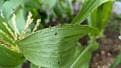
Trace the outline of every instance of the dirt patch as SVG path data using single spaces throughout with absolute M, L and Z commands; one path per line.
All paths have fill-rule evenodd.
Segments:
M 92 61 L 90 67 L 91 68 L 109 68 L 114 61 L 114 60 L 118 54 L 120 49 L 119 48 L 120 44 L 121 46 L 121 42 L 118 38 L 119 34 L 120 36 L 121 24 L 121 20 L 116 20 L 115 18 L 111 18 L 110 22 L 106 28 L 105 33 L 105 37 L 99 39 L 98 41 L 100 44 L 100 46 L 98 50 L 94 53 L 92 57 Z M 120 65 L 118 66 L 117 67 L 117 68 L 121 68 L 121 65 Z

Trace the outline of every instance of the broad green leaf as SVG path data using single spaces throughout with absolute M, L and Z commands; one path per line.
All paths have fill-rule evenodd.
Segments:
M 23 9 L 22 8 L 20 9 L 19 10 L 16 14 L 16 24 L 18 25 L 16 25 L 18 28 L 21 33 L 23 31 L 26 24 L 25 21 L 26 23 L 25 18 L 25 13 Z
M 22 68 L 22 66 L 20 65 L 18 66 L 10 67 L 6 67 L 0 66 L 0 68 Z
M 6 67 L 0 66 L 0 68 L 15 68 L 13 67 Z
M 16 22 L 16 25 L 19 32 L 22 32 L 25 26 L 24 27 L 25 23 L 25 12 L 23 10 L 22 2 L 23 4 L 22 0 L 19 0 L 19 3 L 18 0 L 9 0 L 5 2 L 2 7 L 3 14 L 6 19 L 7 19 L 8 23 L 11 27 L 11 29 L 12 27 L 15 32 L 14 28 L 15 29 L 13 25 L 13 21 L 11 21 L 11 20 L 13 16 L 13 14 L 16 14 L 16 20 L 15 18 Z M 15 24 L 14 23 L 14 25 L 15 25 Z
M 21 64 L 15 67 L 16 68 L 22 68 L 23 63 L 21 63 Z
M 89 66 L 92 54 L 99 46 L 95 41 L 91 41 L 87 47 L 82 51 L 78 57 L 73 63 L 70 68 L 89 68 Z
M 4 3 L 2 6 L 3 15 L 8 19 L 9 19 L 13 16 L 11 15 L 16 12 L 21 6 L 21 2 L 18 2 L 18 0 L 9 0 L 5 2 Z M 21 1 L 22 0 L 20 0 L 20 1 Z
M 64 18 L 64 12 L 62 8 L 59 3 L 58 1 L 54 7 L 53 6 L 53 11 L 55 15 L 61 19 Z
M 97 30 L 94 29 L 87 26 L 73 25 L 71 25 L 67 24 L 69 25 L 57 26 L 53 27 L 44 29 L 34 33 L 30 35 L 24 39 L 17 42 L 19 47 L 20 47 L 20 49 L 26 58 L 31 62 L 36 65 L 43 66 L 41 67 L 57 68 L 66 68 L 70 67 L 70 66 L 79 55 L 80 53 L 80 51 L 78 51 L 79 47 L 81 51 L 81 46 L 77 46 L 77 43 L 76 42 L 83 36 L 89 33 L 93 33 L 93 34 L 97 33 Z
M 105 29 L 104 28 L 107 24 L 109 20 L 110 14 L 111 16 L 112 8 L 112 2 L 111 1 L 103 4 L 99 7 L 89 16 L 88 21 L 89 25 L 98 29 L 101 31 Z
M 0 11 L 2 8 L 2 6 L 5 1 L 8 1 L 6 0 L 0 0 Z
M 2 45 L 0 43 L 0 67 L 5 68 L 13 68 L 17 66 L 23 62 L 24 58 L 22 54 L 14 52 L 6 48 Z
M 31 64 L 30 68 L 41 68 L 39 66 L 32 64 Z
M 22 0 L 22 2 L 24 5 L 26 9 L 39 9 L 41 5 L 42 1 L 43 0 L 35 0 L 37 1 L 33 0 Z
M 72 12 L 73 14 L 72 5 L 72 1 L 70 0 L 59 0 L 59 2 L 58 0 L 56 4 L 53 8 L 53 13 L 59 18 L 63 20 L 63 18 L 67 17 L 72 18 Z
M 98 7 L 102 4 L 110 1 L 114 1 L 112 0 L 85 0 L 80 10 L 77 15 L 73 20 L 71 23 L 75 24 L 73 23 L 79 24 L 83 22 L 88 16 L 90 14 Z
M 0 12 L 2 8 L 2 4 L 5 2 L 2 0 L 0 2 Z
M 42 0 L 42 4 L 43 8 L 48 9 L 54 8 L 52 7 L 56 4 L 57 0 Z
M 72 13 L 73 9 L 72 11 L 72 0 L 59 0 L 60 4 L 63 9 L 64 13 L 65 11 L 65 16 L 67 13 L 67 16 L 72 16 L 73 11 Z

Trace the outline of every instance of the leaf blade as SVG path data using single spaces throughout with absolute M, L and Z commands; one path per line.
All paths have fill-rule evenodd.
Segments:
M 0 67 L 11 68 L 13 68 L 20 64 L 24 61 L 24 58 L 22 54 L 14 52 L 6 48 L 0 44 L 0 53 L 1 51 L 0 56 Z M 17 60 L 17 61 L 16 62 L 16 60 Z
M 110 1 L 114 1 L 112 0 L 85 0 L 84 3 L 81 8 L 79 12 L 75 18 L 73 19 L 71 23 L 75 24 L 79 24 L 83 22 L 85 19 L 86 18 L 87 18 L 90 13 L 91 13 L 98 7 L 102 4 Z
M 88 32 L 95 33 L 96 30 L 91 28 L 87 26 L 73 25 L 65 25 L 63 26 L 59 26 L 58 28 L 58 26 L 50 28 L 44 29 L 33 34 L 32 34 L 26 38 L 17 42 L 21 50 L 26 58 L 34 64 L 39 65 L 43 67 L 61 67 L 65 68 L 70 66 L 73 61 L 74 61 L 78 54 L 77 51 L 76 43 L 80 38 L 86 34 L 90 33 Z M 65 60 L 66 58 L 66 62 Z M 30 41 L 32 42 L 29 42 Z

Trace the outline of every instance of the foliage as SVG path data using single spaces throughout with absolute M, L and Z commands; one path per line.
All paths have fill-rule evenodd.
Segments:
M 74 18 L 73 15 L 73 4 L 77 2 L 75 1 L 77 0 L 45 0 L 19 0 L 19 3 L 18 0 L 2 0 L 1 2 L 0 0 L 0 4 L 2 7 L 0 8 L 2 11 L 0 17 L 0 51 L 3 53 L 0 53 L 0 66 L 3 68 L 3 67 L 8 68 L 10 67 L 15 68 L 15 67 L 20 65 L 26 60 L 30 61 L 32 64 L 31 63 L 31 68 L 39 68 L 43 67 L 54 68 L 89 68 L 89 64 L 91 57 L 92 53 L 97 49 L 99 44 L 96 41 L 97 38 L 99 38 L 101 33 L 103 33 L 105 27 L 108 21 L 112 7 L 113 0 L 85 0 L 83 1 L 81 0 L 82 5 L 80 5 L 80 9 L 78 13 Z M 60 24 L 53 27 L 47 27 L 46 20 L 50 21 L 57 17 L 59 18 L 61 23 Z M 87 46 L 85 47 L 80 44 L 78 40 L 84 36 L 88 35 L 90 39 Z M 84 25 L 79 25 L 85 20 L 88 19 L 88 24 Z M 66 18 L 69 18 L 69 24 L 63 20 Z M 50 15 L 48 15 L 47 11 L 50 11 Z M 3 64 L 3 60 L 5 64 Z M 80 1 L 76 1 L 78 2 L 80 2 Z M 102 17 L 103 14 L 103 19 Z
M 78 40 L 79 39 L 83 36 L 89 32 L 94 33 L 96 33 L 94 29 L 88 27 L 88 26 L 72 25 L 66 25 L 62 26 L 58 26 L 45 29 L 42 30 L 35 33 L 31 35 L 30 35 L 24 39 L 17 42 L 20 47 L 20 51 L 21 49 L 23 53 L 26 58 L 30 61 L 37 65 L 40 65 L 44 67 L 52 67 L 50 68 L 58 67 L 58 66 L 62 68 L 67 68 L 71 66 L 75 60 L 79 55 L 80 53 L 80 49 L 79 51 L 76 49 L 80 48 L 81 50 L 80 46 L 77 46 L 76 44 Z M 35 58 L 39 57 L 38 58 L 38 59 Z M 53 40 L 54 42 L 51 41 Z M 33 40 L 35 41 L 32 41 Z M 32 42 L 29 42 L 30 41 Z

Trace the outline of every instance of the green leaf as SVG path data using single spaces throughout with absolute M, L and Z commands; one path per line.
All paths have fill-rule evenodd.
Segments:
M 110 14 L 111 16 L 112 8 L 112 2 L 111 1 L 103 4 L 99 7 L 89 16 L 88 21 L 89 25 L 98 29 L 101 31 L 105 29 L 104 28 L 107 24 L 109 20 Z
M 32 64 L 31 64 L 30 68 L 41 68 L 39 66 Z
M 47 1 L 43 0 L 42 0 L 42 4 L 43 8 L 48 9 L 54 8 L 52 7 L 56 4 L 57 0 L 45 0 Z
M 54 7 L 53 6 L 53 11 L 55 15 L 61 19 L 65 18 L 64 17 L 64 12 L 62 8 L 59 3 L 58 1 Z
M 23 63 L 19 65 L 14 68 L 22 68 Z
M 3 15 L 8 19 L 9 19 L 13 16 L 11 15 L 16 12 L 21 6 L 21 2 L 18 2 L 18 0 L 8 0 L 7 2 L 6 0 L 2 6 Z M 21 1 L 22 0 L 20 0 L 20 1 Z
M 18 65 L 20 66 L 10 67 L 6 67 L 0 66 L 0 68 L 22 68 L 22 65 Z
M 16 25 L 20 32 L 22 32 L 23 31 L 26 24 L 25 21 L 26 23 L 25 18 L 25 13 L 23 9 L 22 8 L 20 9 L 19 10 L 16 14 L 16 24 L 18 25 Z
M 72 8 L 72 0 L 59 0 L 59 2 L 62 8 L 65 13 L 65 15 L 69 16 L 67 17 L 72 16 L 73 11 Z
M 5 2 L 2 0 L 0 2 L 0 12 L 2 8 L 2 4 Z
M 0 44 L 0 67 L 5 68 L 13 68 L 17 66 L 23 62 L 24 60 L 24 58 L 22 54 L 14 52 L 6 48 Z
M 121 61 L 121 49 L 120 51 L 112 65 L 111 64 L 110 68 L 116 68 L 119 63 L 120 65 Z
M 79 24 L 83 22 L 88 16 L 90 14 L 98 7 L 104 3 L 111 1 L 114 1 L 112 0 L 85 0 L 79 12 L 75 18 L 73 19 L 71 23 L 75 24 L 73 23 Z
M 91 41 L 87 47 L 82 51 L 78 57 L 73 63 L 70 68 L 89 68 L 89 66 L 92 54 L 99 46 L 97 42 L 93 41 Z
M 89 33 L 93 33 L 93 34 L 97 33 L 97 30 L 94 29 L 87 26 L 73 25 L 64 25 L 62 26 L 57 26 L 49 28 L 43 29 L 40 31 L 34 33 L 24 39 L 17 42 L 20 48 L 20 49 L 26 58 L 31 62 L 36 65 L 43 66 L 41 67 L 57 68 L 68 68 L 79 55 L 80 54 L 78 50 L 77 49 L 81 48 L 79 45 L 78 47 L 76 42 L 83 36 Z
M 22 2 L 24 5 L 26 9 L 39 9 L 41 5 L 42 1 L 43 0 L 35 0 L 37 1 L 33 0 L 22 0 Z
M 53 8 L 54 14 L 61 19 L 65 18 L 66 17 L 72 18 L 72 12 L 73 14 L 72 10 L 73 12 L 72 7 L 72 1 L 70 0 L 59 0 L 59 2 L 58 0 L 56 4 Z
M 3 4 L 2 9 L 4 17 L 8 20 L 6 20 L 13 30 L 16 31 L 13 29 L 15 29 L 13 25 L 13 21 L 11 21 L 13 14 L 16 14 L 16 18 L 15 21 L 16 19 L 16 24 L 17 28 L 20 33 L 23 31 L 25 26 L 24 27 L 25 23 L 25 14 L 23 6 L 22 2 L 23 4 L 22 0 L 20 0 L 18 3 L 18 0 L 11 0 L 7 1 Z

